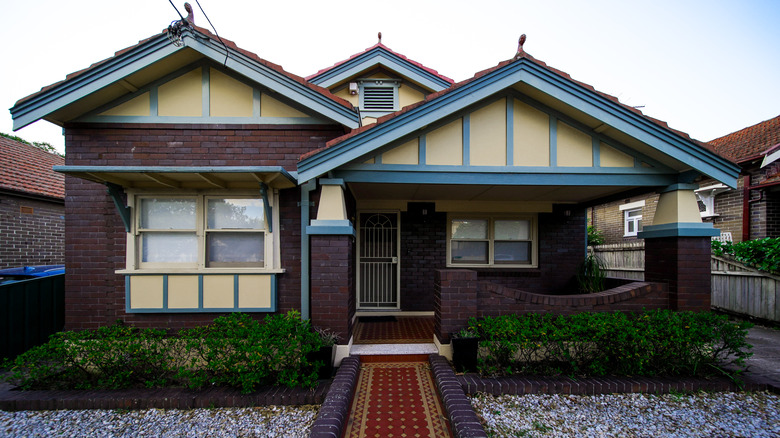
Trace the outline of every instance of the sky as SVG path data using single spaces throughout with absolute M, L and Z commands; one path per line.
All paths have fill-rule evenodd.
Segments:
M 219 35 L 299 76 L 307 76 L 374 45 L 381 30 L 384 45 L 459 82 L 514 56 L 519 36 L 526 33 L 525 51 L 540 60 L 644 112 L 697 139 L 705 142 L 780 115 L 780 0 L 666 0 L 642 1 L 624 0 L 554 1 L 498 0 L 462 1 L 400 0 L 373 2 L 296 0 L 273 2 L 238 0 L 198 0 Z M 8 110 L 21 98 L 159 32 L 179 17 L 169 0 L 73 0 L 5 1 L 0 36 L 0 104 Z M 32 141 L 47 142 L 64 151 L 63 128 L 42 120 L 13 133 L 10 111 L 0 111 L 0 131 Z M 194 0 L 196 25 L 211 28 Z M 183 0 L 174 0 L 174 4 L 184 16 Z

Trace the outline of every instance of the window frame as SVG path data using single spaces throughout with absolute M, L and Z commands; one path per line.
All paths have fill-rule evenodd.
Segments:
M 640 223 L 643 219 L 643 207 L 634 208 L 628 209 L 623 210 L 624 218 L 624 237 L 637 237 L 642 228 Z M 629 226 L 630 222 L 634 224 L 634 230 L 629 232 Z M 633 212 L 639 212 L 639 215 L 635 216 L 629 216 Z
M 238 191 L 215 191 L 203 190 L 184 193 L 167 191 L 137 190 L 127 189 L 128 203 L 132 212 L 132 229 L 127 235 L 126 268 L 117 273 L 259 273 L 280 273 L 285 271 L 280 268 L 280 246 L 279 231 L 269 224 L 279 224 L 279 211 L 274 206 L 278 205 L 278 189 L 268 190 L 268 201 L 271 217 L 264 217 L 264 228 L 260 230 L 242 229 L 238 232 L 264 232 L 263 266 L 244 266 L 240 264 L 208 267 L 207 256 L 207 234 L 214 231 L 207 228 L 207 207 L 209 199 L 257 199 L 264 201 L 263 196 L 257 191 L 242 190 Z M 150 198 L 196 199 L 196 215 L 197 261 L 193 263 L 155 262 L 142 262 L 142 233 L 151 231 L 141 228 L 141 200 Z M 154 232 L 163 230 L 150 230 Z
M 447 218 L 446 259 L 446 266 L 450 268 L 483 268 L 500 269 L 504 268 L 519 269 L 527 269 L 538 268 L 538 253 L 539 249 L 538 228 L 538 214 L 506 214 L 448 213 Z M 477 220 L 486 220 L 488 224 L 488 239 L 472 239 L 476 241 L 487 241 L 488 245 L 487 263 L 452 263 L 452 225 L 453 221 L 466 219 Z M 508 263 L 495 263 L 495 221 L 510 221 L 512 220 L 529 221 L 529 240 L 518 240 L 518 242 L 530 242 L 531 246 L 530 256 L 531 262 L 526 264 Z M 454 239 L 458 242 L 471 239 Z M 500 243 L 506 240 L 499 240 Z

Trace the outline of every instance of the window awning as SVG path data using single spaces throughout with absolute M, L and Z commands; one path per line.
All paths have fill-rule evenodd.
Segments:
M 281 166 L 214 166 L 192 167 L 150 166 L 65 166 L 53 166 L 54 171 L 94 182 L 115 184 L 124 188 L 155 189 L 233 189 L 256 188 L 261 182 L 269 187 L 278 189 L 291 188 L 297 186 L 297 178 Z

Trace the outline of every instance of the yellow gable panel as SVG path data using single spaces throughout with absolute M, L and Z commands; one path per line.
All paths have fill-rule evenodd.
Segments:
M 308 115 L 301 112 L 263 93 L 261 97 L 261 117 L 308 117 Z
M 346 87 L 332 94 L 336 96 L 344 99 L 348 101 L 355 106 L 359 106 L 359 94 L 350 94 L 348 87 Z
M 557 124 L 557 162 L 558 166 L 569 167 L 593 167 L 593 144 L 592 137 L 560 121 Z
M 506 165 L 506 102 L 504 98 L 470 114 L 470 165 L 501 166 Z
M 600 167 L 634 167 L 634 159 L 633 157 L 618 150 L 602 142 L 600 145 Z
M 515 99 L 513 111 L 513 128 L 514 166 L 550 166 L 550 149 L 549 140 L 550 124 L 549 115 Z
M 422 101 L 424 98 L 424 94 L 415 89 L 408 86 L 402 86 L 398 90 L 398 94 L 399 104 L 401 108 Z
M 431 165 L 463 165 L 463 136 L 462 119 L 458 119 L 448 124 L 426 134 L 426 164 Z
M 167 116 L 200 117 L 203 115 L 202 108 L 203 104 L 202 91 L 202 69 L 198 68 L 166 83 L 158 86 L 158 116 Z
M 216 117 L 251 117 L 253 112 L 253 88 L 213 68 L 210 68 L 210 89 L 209 93 L 210 105 L 210 115 Z
M 382 164 L 410 164 L 414 165 L 419 164 L 419 140 L 416 138 L 411 141 L 406 143 L 382 154 Z
M 150 116 L 150 93 L 147 92 L 140 95 L 114 107 L 99 114 L 101 116 Z

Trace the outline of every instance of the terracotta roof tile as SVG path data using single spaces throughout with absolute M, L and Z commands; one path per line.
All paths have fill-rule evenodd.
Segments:
M 780 116 L 773 118 L 713 140 L 709 142 L 710 148 L 718 154 L 735 162 L 739 163 L 762 157 L 763 155 L 780 144 Z
M 403 55 L 392 50 L 383 44 L 381 43 L 377 43 L 361 52 L 357 53 L 342 61 L 336 63 L 329 67 L 322 69 L 315 73 L 305 78 L 307 81 L 333 69 L 350 61 L 376 48 L 381 48 L 404 60 L 451 84 L 454 83 L 454 80 L 441 74 L 437 71 L 418 62 L 410 59 Z
M 272 63 L 261 58 L 256 54 L 240 48 L 232 41 L 220 37 L 222 42 L 229 47 L 239 52 L 261 64 L 323 95 L 346 108 L 353 109 L 353 105 L 345 99 L 335 96 L 328 90 L 324 88 L 310 83 L 301 77 L 285 71 L 280 65 Z M 114 56 L 92 64 L 87 68 L 68 74 L 66 79 L 44 87 L 39 91 L 28 96 L 24 97 L 16 102 L 17 105 L 57 86 L 65 82 L 75 78 L 99 66 L 104 63 L 140 46 L 149 41 L 163 34 L 168 33 L 166 28 L 161 33 L 140 41 L 134 45 L 115 52 Z M 219 41 L 218 37 L 206 29 L 196 26 L 192 26 L 194 30 L 215 41 Z
M 621 103 L 617 97 L 598 91 L 592 86 L 576 80 L 567 73 L 549 66 L 542 61 L 536 59 L 526 52 L 522 51 L 516 57 L 499 63 L 495 66 L 476 73 L 473 77 L 457 83 L 446 89 L 427 95 L 424 100 L 407 106 L 398 111 L 379 118 L 376 123 L 361 127 L 328 142 L 325 147 L 310 152 L 300 157 L 301 161 L 338 144 L 352 137 L 375 127 L 430 101 L 452 92 L 463 86 L 475 81 L 479 78 L 502 68 L 521 59 L 526 59 L 599 95 L 618 104 L 625 109 L 645 118 L 651 122 L 684 138 L 693 141 L 688 134 L 671 128 L 663 121 L 646 116 L 638 109 Z
M 64 199 L 64 175 L 53 171 L 52 166 L 64 164 L 64 158 L 47 152 L 39 148 L 0 136 L 0 189 L 53 198 Z

